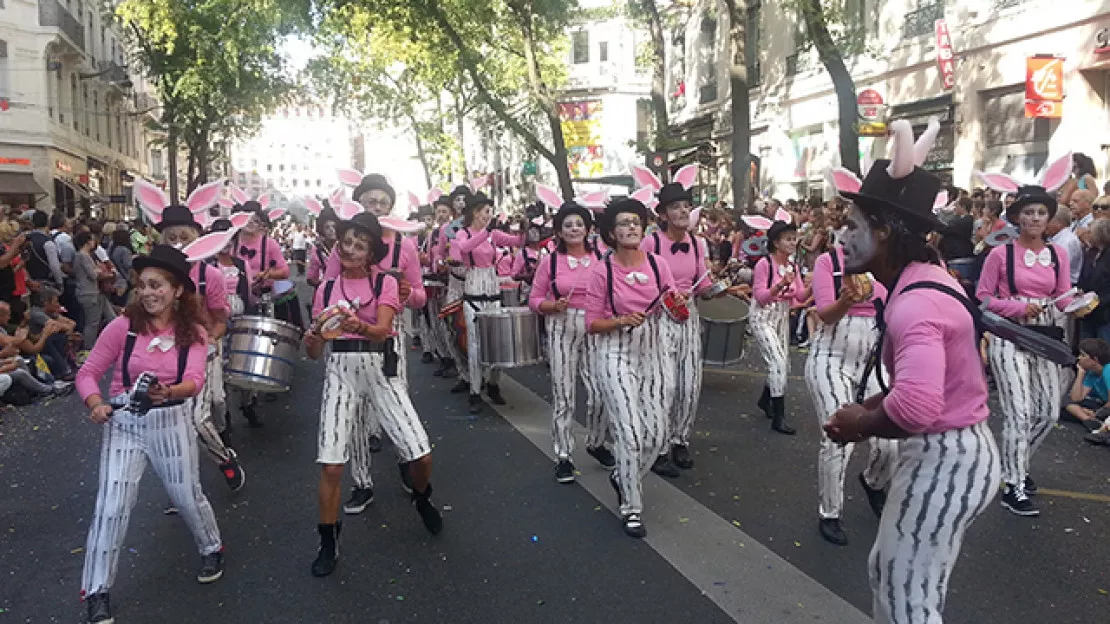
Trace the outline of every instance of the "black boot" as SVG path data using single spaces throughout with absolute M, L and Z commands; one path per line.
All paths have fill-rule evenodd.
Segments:
M 413 503 L 422 519 L 425 526 L 428 531 L 433 534 L 437 534 L 441 532 L 443 525 L 442 517 L 437 509 L 430 500 L 432 491 L 432 487 L 429 482 L 424 493 L 418 493 L 414 492 L 411 496 Z
M 833 544 L 842 546 L 847 544 L 848 540 L 842 526 L 841 522 L 839 518 L 822 518 L 819 522 L 819 532 L 825 540 Z
M 768 419 L 773 419 L 773 414 L 771 408 L 771 399 L 769 387 L 765 384 L 757 405 L 765 414 Z
M 456 384 L 456 385 L 451 388 L 450 392 L 453 394 L 458 394 L 464 392 L 468 392 L 470 388 L 470 383 L 462 379 L 460 379 Z
M 320 537 L 320 543 L 318 554 L 311 567 L 312 575 L 316 577 L 323 577 L 331 574 L 335 569 L 339 556 L 338 542 L 341 529 L 341 522 L 333 524 L 318 524 L 318 530 Z
M 383 447 L 383 441 L 380 435 L 375 434 L 371 434 L 368 439 L 367 445 L 368 449 L 371 453 L 377 453 L 382 451 Z
M 422 363 L 432 363 L 434 360 L 434 355 L 430 352 L 424 352 L 422 355 Z
M 250 403 L 242 406 L 242 414 L 247 421 L 250 428 L 258 428 L 263 426 L 263 425 L 255 410 L 255 403 Z
M 478 414 L 482 412 L 484 403 L 479 394 L 469 394 L 469 414 Z
M 663 477 L 670 478 L 677 478 L 681 474 L 677 467 L 671 462 L 669 452 L 658 456 L 651 467 L 651 471 Z
M 441 358 L 440 362 L 440 366 L 433 372 L 433 376 L 439 377 L 443 377 L 445 372 L 451 367 L 451 360 L 448 358 Z
M 505 405 L 506 403 L 500 391 L 499 385 L 490 383 L 486 385 L 486 393 L 490 400 L 495 405 Z
M 784 397 L 771 397 L 772 419 L 772 430 L 787 435 L 796 435 L 796 430 L 785 423 L 785 401 Z

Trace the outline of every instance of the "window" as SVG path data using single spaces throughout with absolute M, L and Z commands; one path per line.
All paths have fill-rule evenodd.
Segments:
M 88 87 L 87 84 L 82 86 L 82 101 L 83 105 L 85 126 L 84 133 L 86 137 L 90 136 L 90 115 L 89 100 Z
M 305 188 L 309 188 L 311 185 L 309 180 L 305 180 L 304 179 L 303 184 Z
M 608 42 L 599 42 L 599 61 L 603 63 L 608 61 Z
M 251 165 L 252 169 L 256 169 L 258 165 L 258 163 L 257 159 L 252 159 L 251 161 Z
M 63 79 L 61 71 L 59 69 L 56 76 L 56 92 L 58 100 L 58 119 L 59 123 L 65 123 L 65 118 L 62 91 L 63 93 Z
M 163 161 L 162 157 L 163 155 L 161 151 L 157 149 L 151 149 L 150 154 L 150 158 L 152 174 L 155 177 L 163 177 L 164 173 L 163 168 Z
M 699 103 L 704 104 L 712 102 L 718 98 L 717 77 L 717 33 L 718 23 L 716 19 L 705 15 L 701 22 L 700 44 L 698 54 L 700 79 L 699 98 Z
M 9 82 L 8 58 L 8 45 L 6 41 L 0 39 L 0 97 L 8 97 Z M 3 7 L 2 0 L 0 0 L 0 7 Z
M 572 34 L 572 56 L 574 64 L 583 64 L 589 62 L 589 35 L 588 31 L 577 31 Z
M 273 170 L 273 165 L 271 164 L 267 164 L 266 167 L 266 171 L 268 172 L 272 172 Z
M 317 179 L 316 182 L 316 187 L 322 187 L 322 181 L 321 179 Z
M 72 124 L 74 130 L 79 130 L 79 125 L 77 111 L 79 103 L 77 83 L 77 78 L 75 73 L 71 73 L 70 87 L 71 95 L 70 101 L 72 117 L 73 117 Z
M 284 172 L 285 171 L 285 167 L 284 164 L 280 164 L 279 166 L 279 170 L 280 172 Z M 282 184 L 284 185 L 284 177 L 282 180 Z
M 293 180 L 292 178 L 292 187 L 296 188 L 298 185 L 298 181 L 295 177 Z

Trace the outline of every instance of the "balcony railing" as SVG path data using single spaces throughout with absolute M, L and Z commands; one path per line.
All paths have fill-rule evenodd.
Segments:
M 110 84 L 119 85 L 131 82 L 126 69 L 112 61 L 100 61 L 98 69 L 101 73 L 102 79 Z
M 39 26 L 58 28 L 61 32 L 79 51 L 84 52 L 85 48 L 85 34 L 81 23 L 57 0 L 39 0 Z
M 934 32 L 936 21 L 944 18 L 944 7 L 943 2 L 935 2 L 923 5 L 919 4 L 916 10 L 906 13 L 902 31 L 903 39 L 911 39 Z

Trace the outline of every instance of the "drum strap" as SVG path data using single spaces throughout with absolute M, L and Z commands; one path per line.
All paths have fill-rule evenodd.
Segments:
M 618 314 L 615 306 L 613 273 L 611 255 L 605 257 L 607 276 L 607 283 L 610 305 L 614 315 Z M 661 279 L 657 264 L 654 255 L 648 253 L 647 258 L 654 274 L 657 290 L 661 292 L 662 288 Z
M 386 273 L 379 272 L 376 277 L 372 285 L 372 291 L 376 302 L 379 299 L 383 286 Z M 336 280 L 329 280 L 324 285 L 323 307 L 326 308 L 331 305 L 331 296 L 333 292 Z
M 245 304 L 249 299 L 250 288 L 247 276 L 247 269 L 245 261 L 241 258 L 233 257 L 232 260 L 234 265 L 239 271 L 237 291 L 240 298 Z
M 266 260 L 268 256 L 266 256 L 268 245 L 268 235 L 263 235 L 261 242 L 260 249 L 260 271 L 263 272 L 267 270 Z
M 1015 281 L 1015 257 L 1014 244 L 1011 242 L 1006 244 L 1006 268 L 1008 285 L 1010 292 L 1010 296 L 1018 296 L 1018 291 Z M 1049 250 L 1052 268 L 1057 270 L 1058 264 L 1058 256 L 1053 244 L 1049 243 L 1046 245 Z
M 468 252 L 469 266 L 472 267 L 476 264 L 475 263 L 473 252 Z M 468 227 L 463 227 L 462 230 L 466 232 L 468 236 L 468 238 L 474 235 L 470 232 Z
M 199 296 L 202 298 L 206 297 L 206 277 L 208 264 L 201 262 L 197 264 L 198 270 L 198 280 L 197 287 Z
M 398 269 L 402 242 L 400 234 L 395 234 L 391 264 L 391 269 Z
M 843 274 L 839 259 L 839 254 L 835 248 L 829 252 L 829 254 L 832 265 L 832 273 L 834 285 L 834 298 L 838 300 L 839 299 L 842 287 Z
M 121 377 L 124 388 L 129 390 L 132 384 L 132 380 L 129 368 L 130 361 L 137 339 L 137 335 L 134 330 L 133 325 L 129 324 L 129 328 L 125 342 L 121 365 Z M 182 381 L 187 364 L 188 354 L 188 349 L 177 346 L 177 379 L 175 383 L 179 385 Z

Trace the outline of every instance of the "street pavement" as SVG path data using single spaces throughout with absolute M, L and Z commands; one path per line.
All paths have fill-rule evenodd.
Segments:
M 816 464 L 818 423 L 801 375 L 804 354 L 795 352 L 787 408 L 799 434 L 792 438 L 774 434 L 753 405 L 763 384 L 757 353 L 729 372 L 707 372 L 693 449 L 697 466 L 673 482 L 649 476 L 645 488 L 646 541 L 623 536 L 604 472 L 591 459 L 577 457 L 578 484 L 555 484 L 550 450 L 547 376 L 542 366 L 510 371 L 502 385 L 509 404 L 475 418 L 466 414 L 466 396 L 447 393 L 454 380 L 438 380 L 410 351 L 412 396 L 434 444 L 434 500 L 443 511 L 446 527 L 438 537 L 427 534 L 399 484 L 391 448 L 375 456 L 376 500 L 363 515 L 345 518 L 339 569 L 325 580 L 309 576 L 316 546 L 315 439 L 322 365 L 300 361 L 294 391 L 265 406 L 265 428 L 247 429 L 238 417 L 233 438 L 248 475 L 245 489 L 231 494 L 212 463 L 202 465 L 203 485 L 215 509 L 226 547 L 227 571 L 221 582 L 201 587 L 193 578 L 200 560 L 180 518 L 162 515 L 165 496 L 154 474 L 144 479 L 111 596 L 118 622 L 459 622 L 863 622 L 871 610 L 865 560 L 877 525 L 856 482 L 859 459 L 849 468 L 844 520 L 851 544 L 841 548 L 823 542 L 816 531 Z M 1110 451 L 1085 445 L 1078 430 L 1066 425 L 1054 432 L 1033 462 L 1043 516 L 1032 519 L 1014 517 L 995 504 L 971 528 L 951 583 L 945 616 L 948 623 L 1107 622 L 1110 605 Z M 74 395 L 37 407 L 0 411 L 0 622 L 77 622 L 84 616 L 78 595 L 88 521 L 95 498 L 100 433 Z

